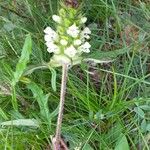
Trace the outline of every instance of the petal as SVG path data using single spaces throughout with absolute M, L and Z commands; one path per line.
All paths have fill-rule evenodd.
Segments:
M 46 27 L 46 30 L 45 28 L 44 33 L 49 34 L 51 34 L 52 30 L 53 31 L 51 27 Z
M 73 46 L 68 47 L 67 49 L 65 49 L 64 53 L 68 56 L 72 58 L 73 57 L 76 55 L 77 51 Z
M 46 44 L 48 48 L 52 47 L 53 43 L 54 45 L 53 41 L 49 41 L 44 44 Z
M 44 38 L 46 42 L 50 42 L 54 41 L 53 37 L 51 35 L 47 35 L 47 33 L 44 37 Z
M 82 31 L 86 34 L 91 34 L 91 30 L 87 27 Z
M 74 24 L 68 28 L 67 33 L 69 35 L 75 38 L 78 36 L 79 32 L 80 32 L 78 27 Z
M 83 52 L 88 53 L 90 52 L 90 49 L 86 48 L 88 49 L 83 49 Z
M 78 46 L 81 45 L 82 41 L 78 39 L 79 40 L 75 40 L 74 43 L 74 45 Z
M 85 23 L 87 20 L 87 18 L 86 17 L 82 17 L 81 19 L 81 23 Z
M 61 23 L 61 18 L 57 15 L 53 15 L 52 18 L 55 22 L 60 23 Z

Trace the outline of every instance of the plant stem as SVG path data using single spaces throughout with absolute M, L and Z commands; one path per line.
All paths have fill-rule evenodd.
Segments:
M 66 87 L 68 72 L 68 64 L 63 64 L 62 69 L 62 75 L 61 86 L 60 101 L 59 111 L 57 121 L 56 133 L 55 138 L 55 146 L 56 150 L 60 149 L 59 148 L 60 143 L 61 139 L 61 130 L 63 115 L 64 105 L 65 101 Z

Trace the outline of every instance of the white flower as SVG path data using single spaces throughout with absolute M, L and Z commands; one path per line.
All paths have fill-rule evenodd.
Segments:
M 48 27 L 43 31 L 46 33 L 44 37 L 45 41 L 47 42 L 54 41 L 58 39 L 58 35 L 54 30 L 49 27 Z
M 90 29 L 87 27 L 81 32 L 81 38 L 84 42 L 84 37 L 86 39 L 90 39 L 90 36 L 89 36 L 91 33 Z
M 55 15 L 53 15 L 52 18 L 56 23 L 61 23 L 61 18 L 59 16 Z
M 71 46 L 69 47 L 64 50 L 64 53 L 68 56 L 72 58 L 73 57 L 76 55 L 77 51 L 74 47 L 75 46 Z
M 73 37 L 74 38 L 76 38 L 78 36 L 79 32 L 80 32 L 78 27 L 74 24 L 68 28 L 67 33 L 69 35 Z
M 68 43 L 68 41 L 64 39 L 61 39 L 60 41 L 61 45 L 66 46 Z
M 79 47 L 79 50 L 83 52 L 88 53 L 90 52 L 90 49 L 91 45 L 87 42 L 84 43 L 84 44 Z
M 74 45 L 77 46 L 81 45 L 82 41 L 78 39 L 74 41 Z
M 64 64 L 70 64 L 71 62 L 71 61 L 67 56 L 63 55 L 54 55 L 52 59 L 52 61 L 57 63 Z
M 84 34 L 91 34 L 91 31 L 87 26 L 83 31 Z
M 51 42 L 47 42 L 46 44 L 48 48 L 47 50 L 49 53 L 53 53 L 52 52 L 56 54 L 59 54 L 60 52 L 60 51 L 59 47 L 55 44 Z
M 52 32 L 54 30 L 50 27 L 46 27 L 46 30 L 45 28 L 44 33 L 48 34 Z
M 86 17 L 82 17 L 81 19 L 81 23 L 85 24 L 84 23 L 88 20 L 87 19 Z
M 54 41 L 52 36 L 47 34 L 44 36 L 45 41 L 48 42 L 53 42 Z

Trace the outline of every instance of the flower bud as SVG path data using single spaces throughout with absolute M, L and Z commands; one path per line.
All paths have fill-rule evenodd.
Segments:
M 60 40 L 61 45 L 65 46 L 69 43 L 65 40 L 64 39 Z
M 61 23 L 61 18 L 59 16 L 55 15 L 53 15 L 52 18 L 56 23 Z
M 81 19 L 81 23 L 84 23 L 82 24 L 86 23 L 87 19 L 86 17 L 82 17 Z

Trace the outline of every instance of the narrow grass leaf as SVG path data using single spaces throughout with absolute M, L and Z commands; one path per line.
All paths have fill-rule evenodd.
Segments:
M 1 107 L 0 108 L 0 115 L 3 119 L 7 120 L 8 118 L 4 111 L 3 111 Z
M 51 85 L 54 91 L 56 92 L 56 73 L 55 69 L 51 68 L 49 68 L 51 72 L 52 75 L 51 80 Z
M 113 109 L 113 108 L 115 105 L 117 98 L 117 81 L 114 68 L 111 69 L 113 69 L 114 83 L 114 93 L 112 101 L 110 106 L 110 110 Z

